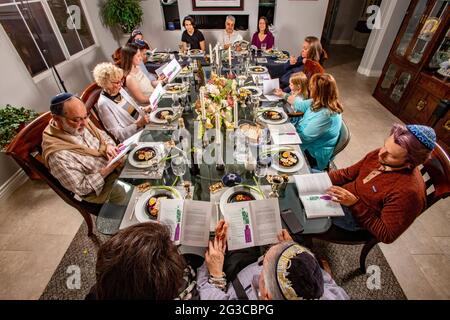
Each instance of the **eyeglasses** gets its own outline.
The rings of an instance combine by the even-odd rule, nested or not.
[[[70,118],[63,116],[61,116],[68,120],[75,123],[79,123],[84,122],[88,120],[90,116],[90,113],[86,113],[88,114],[84,117],[80,117]]]
[[[115,81],[111,81],[111,84],[116,85],[123,85],[124,83],[124,78],[120,79],[122,80]]]

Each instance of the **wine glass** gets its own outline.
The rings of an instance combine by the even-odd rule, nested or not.
[[[178,52],[179,58],[178,60],[181,64],[183,61],[183,57],[182,59],[184,45],[182,44],[184,43],[180,43],[179,46],[179,54]]]
[[[180,105],[179,98],[179,94],[177,93],[173,93],[172,96],[173,104],[172,102],[172,107],[173,109],[177,109]]]
[[[173,174],[180,178],[180,184],[183,185],[184,183],[183,179],[183,175],[186,173],[187,167],[187,162],[184,156],[180,155],[179,155],[172,158],[171,165],[172,170]]]
[[[268,171],[268,167],[267,163],[261,162],[258,161],[255,168],[254,173],[255,177],[259,178],[258,179],[258,184],[262,183],[261,182],[261,179],[265,177],[266,176]]]
[[[188,56],[190,56],[191,43],[190,45],[190,43],[186,43],[186,48]]]
[[[261,43],[261,50],[264,54],[265,53],[267,48],[267,44],[265,43]]]

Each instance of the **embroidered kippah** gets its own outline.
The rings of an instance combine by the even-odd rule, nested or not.
[[[133,43],[141,49],[146,47],[147,45],[145,41],[140,39],[135,39]]]
[[[131,36],[134,37],[137,35],[142,35],[142,33],[139,29],[135,29],[134,31],[133,29]]]
[[[323,294],[324,286],[322,272],[318,263],[313,254],[307,249],[297,244],[293,244],[282,252],[277,262],[276,273],[278,285],[284,297],[288,300],[319,299]]]
[[[71,93],[69,93],[63,92],[65,93],[61,93],[55,96],[51,99],[50,104],[51,106],[59,104],[64,102],[70,99],[75,96]]]
[[[435,131],[431,128],[427,126],[419,125],[407,125],[406,127],[427,149],[432,150],[435,148],[436,142],[436,136]]]

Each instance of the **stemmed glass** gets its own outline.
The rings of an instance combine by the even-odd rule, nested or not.
[[[178,60],[181,64],[183,61],[182,55],[183,53],[183,43],[180,43],[179,46],[179,58]]]
[[[263,163],[258,161],[257,162],[254,172],[255,177],[259,178],[258,179],[258,184],[262,183],[261,182],[261,179],[265,177],[266,176],[268,171],[268,167],[267,163]]]
[[[184,183],[183,179],[183,175],[186,173],[187,167],[187,162],[185,157],[181,155],[172,158],[171,165],[172,170],[173,174],[180,178],[180,184],[183,185]]]

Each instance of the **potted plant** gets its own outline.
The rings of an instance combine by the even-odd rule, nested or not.
[[[0,109],[0,150],[4,151],[9,144],[18,132],[26,126],[30,122],[39,116],[39,114],[32,110],[21,107],[20,108],[14,107],[8,104],[3,108]]]
[[[137,27],[142,24],[143,12],[139,0],[106,0],[101,7],[101,17],[104,25],[113,29],[114,30],[120,29],[124,34],[129,34]]]

